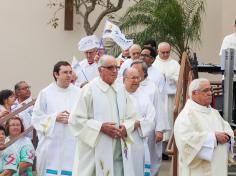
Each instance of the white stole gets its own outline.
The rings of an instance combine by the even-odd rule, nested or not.
[[[96,143],[95,152],[95,158],[96,172],[96,176],[100,176],[107,175],[113,176],[113,155],[112,138],[111,138],[106,135],[102,133],[100,133],[100,137],[97,144]],[[110,109],[108,108],[109,102],[108,98],[104,92],[99,90],[99,89],[96,84],[92,84],[91,88],[92,90],[93,103],[94,115],[94,119],[103,122],[112,122],[112,115]],[[104,112],[106,112],[106,114],[104,117]]]

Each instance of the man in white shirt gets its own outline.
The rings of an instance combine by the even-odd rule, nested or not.
[[[65,61],[60,61],[55,64],[53,71],[53,76],[55,81],[39,92],[33,111],[32,120],[32,124],[36,130],[38,135],[39,141],[36,151],[37,162],[36,165],[38,175],[42,176],[61,175],[72,175],[72,170],[74,158],[75,148],[75,138],[69,129],[68,124],[69,115],[71,111],[72,107],[75,103],[79,93],[79,88],[71,84],[72,69],[69,63]]]
[[[72,68],[75,73],[76,73],[77,79],[75,83],[75,85],[81,88],[90,81],[94,78],[98,76],[97,66],[97,62],[95,62],[95,57],[97,56],[98,52],[98,48],[101,48],[101,41],[94,35],[90,35],[92,36],[87,36],[82,38],[78,44],[79,51],[84,52],[86,58],[81,61],[75,58],[73,58],[72,64]]]
[[[235,32],[224,37],[221,47],[219,55],[221,56],[222,55],[222,51],[225,49],[230,48],[232,48],[236,50],[236,21],[235,19],[234,29],[235,27]]]
[[[214,109],[210,106],[212,99],[212,89],[210,83],[207,79],[201,78],[192,81],[189,86],[189,98],[186,103],[183,109],[178,116],[175,122],[174,129],[174,134],[177,147],[179,152],[178,175],[185,176],[227,176],[227,171],[228,161],[232,162],[233,153],[234,135],[229,123],[225,121],[220,115],[218,111]]]

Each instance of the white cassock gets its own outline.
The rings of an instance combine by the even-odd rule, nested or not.
[[[98,71],[98,67],[96,62],[92,63],[94,64],[89,64],[87,60],[88,59],[83,59],[83,60],[79,62],[77,59],[73,58],[72,64],[72,68],[75,73],[77,77],[77,79],[75,83],[76,86],[80,87],[82,83],[91,81],[93,79],[99,75]]]
[[[137,90],[136,92],[130,94],[132,98],[135,103],[138,114],[136,118],[136,120],[140,120],[140,128],[139,128],[134,131],[133,130],[132,136],[134,140],[134,144],[131,145],[131,156],[133,161],[132,161],[135,168],[135,176],[145,176],[150,175],[150,165],[151,167],[150,154],[148,144],[148,137],[155,127],[155,110],[153,105],[148,97],[147,97],[142,93]]]
[[[176,82],[177,84],[180,69],[180,65],[179,64],[176,60],[169,58],[167,60],[163,60],[158,57],[160,56],[157,56],[153,64],[153,67],[157,68],[164,76],[165,78],[166,85],[165,85],[168,96],[168,115],[169,123],[171,127],[172,130],[173,128],[173,119],[174,103],[174,99],[176,91]],[[162,140],[168,140],[170,136],[171,132],[171,131],[169,132],[164,134],[164,139]]]
[[[222,51],[225,49],[232,48],[236,50],[236,33],[232,33],[232,34],[225,36],[222,43],[219,55],[221,56],[222,55]]]
[[[134,176],[132,162],[131,163],[129,142],[132,142],[131,132],[133,131],[136,114],[134,106],[131,99],[123,87],[119,88],[117,81],[110,86],[103,81],[100,77],[96,78],[81,89],[81,92],[76,105],[73,109],[69,119],[69,125],[77,140],[74,165],[73,170],[73,176],[98,176],[107,174],[110,176]],[[128,146],[128,150],[126,150],[123,140],[111,138],[100,131],[103,122],[115,122],[117,125],[124,124],[127,131],[127,137],[125,141]]]
[[[148,142],[151,159],[151,175],[153,176],[157,174],[159,170],[162,158],[162,142],[155,143],[155,132],[159,131],[164,133],[169,130],[170,130],[170,128],[167,116],[164,111],[164,104],[162,100],[162,98],[158,89],[153,81],[152,81],[148,78],[147,78],[141,82],[139,87],[138,90],[139,91],[144,95],[149,98],[151,102],[152,102],[155,109],[155,130],[152,131],[148,138]]]
[[[24,127],[25,130],[31,126],[31,122],[33,109],[34,106],[33,105],[29,107],[23,111],[18,114],[19,118],[22,120]],[[13,112],[14,111],[18,109],[26,104],[30,103],[33,100],[32,97],[27,98],[24,102],[19,103],[17,99],[12,107]],[[26,135],[26,136],[30,138],[31,140],[33,137],[33,132],[31,132]]]
[[[216,141],[215,132],[225,132],[231,136],[231,146],[234,142],[234,135],[232,130],[230,126],[220,115],[217,110],[210,107],[201,106],[192,100],[188,100],[185,105],[183,109],[176,119],[174,127],[174,132],[176,144],[179,152],[179,166],[178,170],[180,176],[226,176],[227,174],[228,159],[232,158],[232,148],[229,143],[217,145]]]
[[[50,176],[54,174],[62,176],[63,175],[71,175],[72,171],[75,149],[75,139],[70,130],[69,129],[68,124],[63,124],[56,121],[56,115],[60,112],[66,111],[71,112],[72,107],[75,103],[79,93],[79,89],[71,84],[68,88],[59,88],[55,82],[41,90],[37,98],[34,108],[32,118],[32,124],[36,130],[39,138],[38,146],[36,151],[37,163],[37,171],[38,175],[43,176]]]

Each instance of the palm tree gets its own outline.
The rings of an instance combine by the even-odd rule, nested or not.
[[[141,0],[136,4],[128,9],[124,16],[120,20],[120,28],[126,33],[128,33],[128,36],[135,39],[138,43],[142,44],[146,40],[152,38],[158,41],[165,41],[171,44],[173,51],[181,58],[182,53],[185,51],[189,51],[189,43],[200,43],[201,27],[201,19],[202,15],[205,11],[205,5],[204,0]]]

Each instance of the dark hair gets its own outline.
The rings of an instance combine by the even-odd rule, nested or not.
[[[24,81],[19,81],[19,82],[15,84],[14,89],[15,91],[19,89],[20,88],[20,84],[25,83],[27,82]]]
[[[146,63],[144,61],[140,60],[134,60],[136,61],[132,62],[131,67],[136,64],[141,64],[142,66],[142,68],[144,73],[144,77],[145,79],[148,75],[148,67]]]
[[[11,90],[7,89],[0,91],[0,105],[4,105],[4,101],[10,97],[10,96],[14,94],[15,93]]]
[[[55,80],[56,82],[57,80],[54,74],[55,73],[59,74],[60,68],[62,66],[72,66],[66,61],[61,61],[57,62],[54,66],[53,71],[53,76]]]
[[[0,131],[3,131],[6,137],[6,132],[5,128],[1,125],[0,126]]]
[[[144,49],[142,50],[146,49],[150,51],[150,55],[155,59],[157,54],[156,55],[156,51],[151,47],[146,46],[142,48]]]
[[[10,126],[9,125],[11,120],[19,120],[20,121],[21,129],[21,133],[24,132],[24,126],[22,120],[18,117],[15,116],[7,120],[5,127],[6,131],[6,135],[9,136],[9,130]]]
[[[236,18],[235,20],[235,27],[236,25]]]
[[[150,40],[146,40],[143,44],[144,45],[151,45],[151,46],[155,51],[156,49],[156,41],[153,39],[148,39]]]

